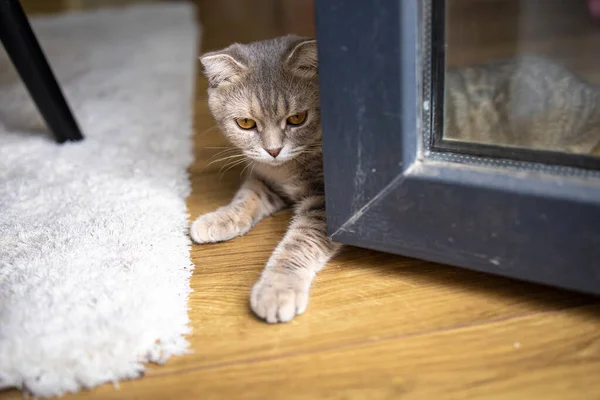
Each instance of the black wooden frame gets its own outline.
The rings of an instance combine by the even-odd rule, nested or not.
[[[428,42],[421,41],[423,32],[428,32],[430,20],[422,17],[428,6],[428,0],[316,0],[316,9],[328,232],[333,241],[405,255],[535,282],[591,293],[600,294],[600,176],[598,171],[555,165],[441,151],[431,147],[436,110],[431,103],[431,71]]]

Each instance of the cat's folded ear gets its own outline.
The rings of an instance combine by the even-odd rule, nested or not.
[[[244,75],[248,68],[245,63],[239,51],[237,43],[222,50],[207,53],[199,57],[200,60],[204,67],[204,72],[209,81],[210,87],[216,87],[222,84],[229,84],[234,82]]]
[[[291,49],[286,59],[285,64],[288,69],[295,74],[307,78],[313,78],[317,76],[318,70],[317,43],[315,39],[308,39],[304,38],[292,43]]]

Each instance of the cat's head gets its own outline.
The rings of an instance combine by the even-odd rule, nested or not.
[[[279,165],[289,161],[303,152],[311,151],[321,140],[316,40],[289,35],[274,39],[246,44],[234,44],[222,50],[205,54],[200,58],[209,82],[209,106],[221,129],[231,143],[242,150],[247,157],[266,164]]]

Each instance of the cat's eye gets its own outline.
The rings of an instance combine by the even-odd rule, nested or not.
[[[239,127],[245,130],[249,130],[254,128],[256,127],[256,123],[253,119],[247,118],[236,118],[235,121]]]
[[[291,116],[287,118],[287,123],[294,126],[300,125],[305,122],[305,121],[307,117],[307,112],[305,111]]]

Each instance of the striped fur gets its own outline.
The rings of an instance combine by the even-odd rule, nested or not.
[[[449,69],[446,75],[445,89],[446,93],[445,128],[444,136],[449,139],[552,151],[590,154],[600,142],[600,88],[582,80],[567,69],[546,58],[528,55],[475,66]]]
[[[287,232],[269,259],[261,276],[251,292],[250,305],[255,314],[270,323],[285,322],[304,312],[308,303],[310,285],[316,274],[340,248],[326,237],[320,119],[317,74],[317,54],[314,40],[292,36],[285,37],[245,45],[235,44],[221,51],[206,54],[201,57],[209,83],[209,106],[220,128],[232,144],[237,147],[252,165],[250,173],[230,204],[199,217],[191,226],[191,237],[198,243],[210,243],[228,240],[246,233],[259,221],[285,207],[294,207],[294,216]],[[307,111],[307,120],[301,126],[292,126],[286,122],[287,117]],[[236,125],[235,118],[249,118],[256,121],[256,130],[243,130]],[[266,150],[282,148],[276,159]]]

